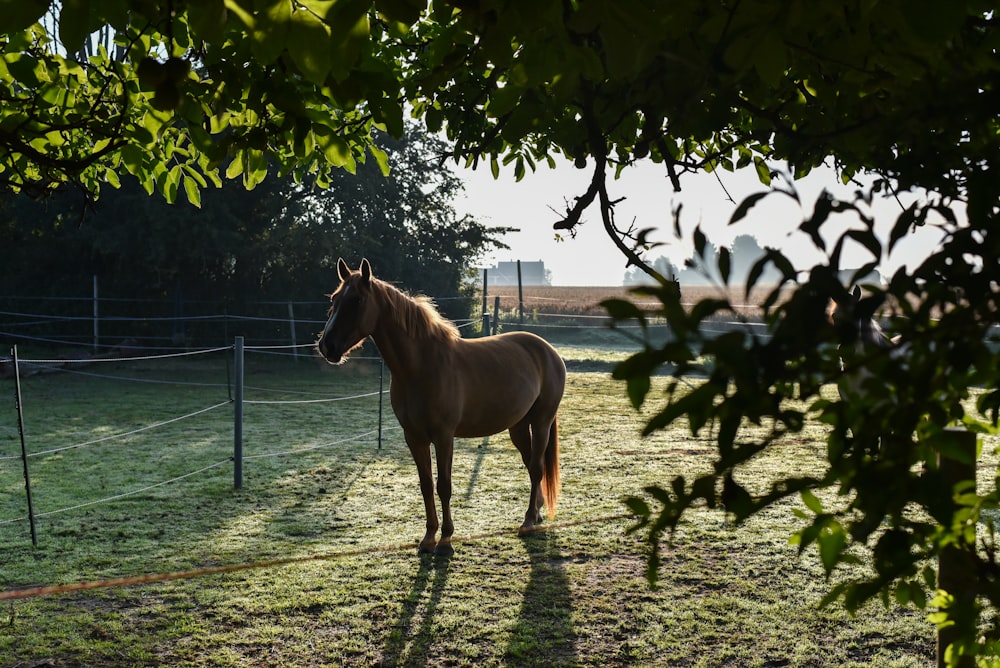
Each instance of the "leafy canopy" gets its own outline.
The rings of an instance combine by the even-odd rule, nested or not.
[[[696,481],[677,479],[630,501],[654,545],[694,505],[722,506],[740,520],[788,496],[802,499],[802,549],[815,545],[828,572],[863,555],[874,575],[838,585],[830,593],[853,609],[875,596],[937,609],[935,620],[959,631],[948,658],[1000,652],[996,627],[979,632],[975,620],[984,608],[1000,608],[1000,582],[993,543],[978,552],[971,542],[980,518],[1000,504],[996,490],[951,489],[938,472],[938,456],[956,456],[939,436],[949,424],[994,430],[1000,412],[994,327],[1000,323],[997,214],[1000,38],[994,4],[980,0],[849,0],[835,4],[767,0],[536,0],[345,0],[65,1],[56,17],[45,0],[0,3],[0,178],[15,188],[43,189],[69,180],[93,194],[123,171],[135,174],[150,192],[197,201],[201,189],[225,175],[252,187],[265,176],[270,155],[284,174],[328,180],[331,170],[385,157],[370,141],[373,127],[399,135],[407,112],[452,141],[451,155],[464,164],[512,169],[518,178],[565,155],[594,176],[556,227],[572,231],[595,202],[607,233],[628,259],[656,277],[640,256],[652,232],[615,221],[612,175],[641,159],[659,163],[673,188],[680,189],[686,173],[754,167],[763,185],[775,186],[740,203],[734,224],[764,197],[792,197],[803,206],[802,228],[828,261],[799,276],[787,256],[772,248],[748,274],[751,286],[771,266],[791,289],[768,296],[766,334],[737,330],[716,338],[703,333],[700,324],[715,313],[738,318],[727,298],[710,299],[684,309],[676,287],[664,280],[643,291],[659,300],[675,337],[664,345],[642,340],[643,350],[616,370],[636,406],[649,400],[651,373],[668,364],[677,376],[646,428],[650,432],[685,417],[696,434],[708,430],[718,445],[712,473]],[[872,256],[866,274],[916,225],[940,225],[946,236],[941,248],[919,266],[901,270],[884,286],[871,286],[859,313],[866,317],[885,304],[897,309],[891,329],[905,341],[904,355],[844,353],[856,332],[829,324],[825,312],[831,297],[848,297],[838,274],[845,245],[857,244]],[[758,452],[817,419],[831,425],[824,472],[776,481],[770,490],[747,490],[739,475]],[[863,171],[877,177],[848,202],[825,194],[810,207],[790,186],[772,181],[769,163],[785,161],[794,177],[831,161],[848,181]],[[981,586],[971,600],[940,592],[928,564],[949,545],[967,553]],[[887,240],[875,234],[870,201],[908,189],[929,193],[900,214]],[[863,393],[836,399],[822,390],[863,368],[871,372]],[[612,317],[647,324],[650,314],[624,300],[607,304]],[[829,219],[846,214],[856,223],[835,241],[823,235]],[[687,392],[678,378],[698,367],[706,359],[706,381]],[[771,436],[754,440],[740,434],[745,423],[771,425]],[[111,28],[114,46],[89,48],[94,31]],[[717,259],[720,281],[729,282],[731,257],[721,250]],[[696,230],[694,247],[703,255],[708,239]],[[966,210],[967,222],[959,223],[954,208]]]

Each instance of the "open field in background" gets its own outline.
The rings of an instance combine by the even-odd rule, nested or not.
[[[414,545],[423,532],[423,513],[414,467],[390,412],[381,451],[370,432],[376,424],[376,398],[317,404],[249,404],[246,409],[246,482],[237,492],[227,465],[122,499],[39,518],[39,546],[32,549],[26,522],[0,524],[0,590],[308,555],[328,555],[324,560],[208,577],[15,601],[0,606],[0,666],[319,666],[323,665],[480,666],[928,666],[933,662],[933,629],[917,611],[871,605],[854,619],[837,609],[816,608],[828,586],[813,554],[801,559],[787,542],[795,524],[791,505],[774,507],[744,527],[732,528],[719,513],[694,512],[664,551],[660,587],[652,591],[645,580],[645,545],[622,518],[624,497],[679,474],[692,476],[706,468],[712,442],[691,436],[683,425],[643,440],[637,436],[642,421],[606,372],[571,372],[560,416],[563,492],[555,526],[530,539],[515,536],[526,502],[527,475],[506,435],[460,442],[456,448],[454,509],[459,543],[451,560],[417,557]],[[94,372],[117,378],[56,374],[22,380],[29,450],[35,452],[130,430],[227,399],[225,356],[208,359],[109,365]],[[229,407],[118,441],[32,458],[36,512],[43,513],[150,485],[227,459],[233,444]],[[377,365],[361,359],[339,367],[253,355],[247,357],[247,400],[345,396],[378,390]],[[759,459],[745,484],[762,486],[778,471],[803,474],[818,466],[824,447],[818,424]],[[0,460],[0,521],[25,514],[20,460]],[[561,347],[571,369],[611,363],[599,347]],[[0,412],[0,457],[18,452],[16,414],[11,407]],[[0,381],[0,392],[12,392],[11,381]]]
[[[600,305],[601,301],[611,298],[626,298],[642,305],[656,306],[657,302],[646,297],[637,297],[631,294],[628,287],[540,286],[523,286],[526,316],[533,312],[561,315],[580,315],[603,316],[607,313]],[[757,288],[747,297],[743,286],[730,286],[728,290],[712,286],[694,286],[682,285],[681,290],[683,304],[690,305],[708,297],[728,296],[732,303],[749,316],[759,316],[759,305],[770,291],[770,287]],[[502,310],[516,309],[518,305],[518,286],[488,286],[488,304],[491,309],[494,297],[500,296]]]

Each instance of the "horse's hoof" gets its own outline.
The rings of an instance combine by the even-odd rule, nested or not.
[[[418,547],[418,555],[422,555],[429,554],[431,555],[436,554],[437,548],[434,544],[427,546],[422,543]]]
[[[453,547],[450,542],[448,543],[439,543],[434,550],[434,556],[438,558],[449,558],[453,556],[455,551]]]
[[[528,536],[534,535],[538,530],[536,526],[532,524],[525,523],[520,526],[518,530],[518,535],[523,537]]]

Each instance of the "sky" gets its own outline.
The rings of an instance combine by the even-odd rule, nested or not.
[[[626,171],[622,178],[609,184],[611,199],[625,198],[614,210],[619,227],[634,223],[636,228],[658,227],[651,239],[667,244],[649,252],[649,260],[665,254],[679,268],[692,253],[691,234],[697,225],[716,246],[728,246],[736,235],[752,234],[761,246],[781,249],[799,269],[808,269],[823,258],[810,239],[796,227],[811,214],[815,201],[824,188],[850,201],[858,186],[843,186],[831,168],[820,168],[794,184],[802,204],[782,195],[771,195],[760,201],[740,223],[728,225],[734,209],[747,195],[765,190],[752,167],[735,173],[693,174],[681,176],[682,193],[674,193],[663,167],[648,162]],[[581,171],[568,162],[553,169],[543,165],[517,183],[508,169],[495,181],[488,167],[475,170],[455,168],[465,185],[465,195],[455,202],[459,214],[469,213],[487,226],[519,228],[502,239],[511,249],[492,252],[485,263],[488,267],[502,260],[543,261],[552,275],[552,285],[577,286],[621,286],[626,271],[625,260],[605,232],[596,203],[588,209],[574,239],[563,231],[561,242],[552,227],[566,209],[566,202],[585,192],[591,176],[592,164]],[[882,273],[889,276],[902,264],[913,265],[938,246],[942,237],[940,231],[928,225],[904,239],[882,264]],[[894,198],[873,205],[877,231],[884,240],[902,208]],[[844,266],[857,267],[869,262],[871,258],[857,246],[845,252]],[[856,216],[845,215],[829,227],[828,239],[835,239],[848,225],[861,226]],[[672,211],[682,203],[681,225],[682,239],[674,238]]]

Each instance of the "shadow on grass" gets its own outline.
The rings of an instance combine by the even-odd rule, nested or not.
[[[560,552],[558,537],[552,532],[546,531],[523,539],[522,544],[530,558],[531,568],[518,619],[512,630],[504,661],[509,665],[524,666],[545,666],[576,665],[580,662],[576,650],[577,636],[573,626],[573,603],[569,581]]]
[[[424,666],[433,641],[433,628],[435,613],[444,593],[450,564],[450,558],[421,554],[417,571],[410,592],[403,603],[399,619],[388,637],[380,665],[403,666]]]

